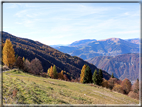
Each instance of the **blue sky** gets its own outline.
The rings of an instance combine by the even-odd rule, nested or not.
[[[96,39],[98,40],[110,38],[114,37],[119,38],[125,39],[134,38],[139,38],[140,36],[140,4],[138,3],[4,3],[3,6],[3,31],[9,32],[10,33],[18,37],[28,38],[37,41],[41,42],[48,45],[65,44],[69,44],[75,41],[85,39]]]

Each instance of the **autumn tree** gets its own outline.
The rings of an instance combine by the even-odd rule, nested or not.
[[[59,73],[58,74],[58,79],[64,80],[62,79],[64,79],[63,74],[63,70]]]
[[[132,90],[134,93],[138,93],[139,95],[139,81],[138,78],[132,86]]]
[[[23,61],[24,63],[25,59],[23,56]]]
[[[83,83],[85,72],[85,70],[87,66],[85,65],[83,65],[80,76],[80,83]]]
[[[96,68],[93,74],[93,78],[92,76],[93,82],[94,84],[98,84],[98,77],[97,70]]]
[[[56,79],[58,78],[58,75],[57,70],[55,64],[53,67],[53,78]]]
[[[124,94],[124,91],[121,85],[117,84],[115,84],[113,88],[113,91],[116,91],[120,93]]]
[[[84,78],[83,83],[91,83],[92,81],[92,73],[90,68],[87,64],[87,66],[85,70]]]
[[[130,92],[131,88],[131,83],[129,79],[125,78],[122,82],[121,85],[123,89],[125,94],[128,94]]]
[[[49,75],[52,79],[53,77],[53,67],[51,66],[50,68]]]
[[[30,68],[31,72],[32,73],[36,75],[40,75],[43,71],[43,68],[41,63],[39,59],[36,58],[32,60],[30,66],[31,70]]]
[[[48,76],[50,76],[50,68],[48,68],[47,73]]]
[[[138,100],[139,98],[139,94],[134,92],[135,91],[130,91],[128,94],[129,97],[133,98]]]
[[[102,87],[104,87],[108,88],[109,86],[108,85],[108,81],[107,80],[103,78]]]
[[[23,69],[24,67],[24,65],[22,57],[19,56],[16,61],[15,63],[16,65],[19,69]]]
[[[15,57],[15,52],[12,44],[10,40],[11,39],[6,39],[5,46],[4,44],[3,51],[3,63],[9,67],[13,67],[14,64],[16,60]]]
[[[25,73],[26,72],[30,72],[31,71],[30,68],[30,63],[28,59],[26,59],[23,64],[24,68]]]
[[[66,74],[63,75],[65,81],[69,81],[69,80]]]

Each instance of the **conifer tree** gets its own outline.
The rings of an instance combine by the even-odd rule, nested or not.
[[[58,77],[58,75],[57,70],[55,64],[53,67],[53,78],[57,79]]]
[[[53,77],[53,67],[51,65],[49,75],[52,79]]]
[[[48,77],[50,74],[50,68],[48,68],[47,73]]]
[[[93,74],[93,82],[94,84],[98,84],[98,77],[97,70],[96,68]]]
[[[18,53],[16,56],[16,61],[18,57]]]
[[[23,61],[24,63],[25,59],[23,56]]]
[[[83,65],[80,76],[80,83],[83,83],[85,73],[86,65]]]
[[[63,80],[64,79],[63,74],[63,69],[61,72],[61,79]]]
[[[85,70],[85,73],[83,83],[91,83],[92,81],[92,75],[90,67],[89,68],[88,64]]]
[[[98,85],[102,85],[101,84],[103,81],[103,76],[102,71],[103,70],[99,69],[98,81]]]
[[[114,78],[114,76],[112,72],[111,78]]]
[[[13,46],[10,40],[11,39],[6,39],[5,46],[4,44],[3,51],[3,63],[8,66],[11,67],[13,66],[16,60],[15,57],[15,52],[13,48]]]

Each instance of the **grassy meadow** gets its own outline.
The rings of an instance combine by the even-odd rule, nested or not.
[[[47,78],[35,76],[25,73],[19,70],[12,70],[3,73],[3,104],[118,104],[139,104],[139,100],[134,99],[122,94],[115,92],[112,91],[108,89],[96,86],[92,86],[89,84],[82,84],[73,82],[69,82],[60,80]]]

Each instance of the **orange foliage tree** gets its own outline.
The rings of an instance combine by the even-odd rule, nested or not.
[[[138,93],[139,95],[139,81],[138,78],[132,86],[132,90],[134,93]]]
[[[124,90],[123,90],[121,85],[117,84],[115,84],[113,88],[113,91],[116,91],[120,93],[124,94]]]
[[[9,67],[12,67],[14,64],[16,60],[15,57],[15,52],[12,44],[10,40],[11,39],[6,39],[5,46],[4,44],[3,51],[3,63]]]
[[[51,66],[50,68],[49,75],[52,79],[53,77],[53,67]]]
[[[83,83],[84,78],[85,74],[85,70],[87,66],[85,65],[83,65],[80,76],[80,83]]]
[[[131,88],[131,83],[129,79],[125,78],[122,82],[121,85],[123,89],[125,94],[128,94],[130,92]]]
[[[58,74],[58,79],[64,80],[63,71],[63,70],[59,73]]]

